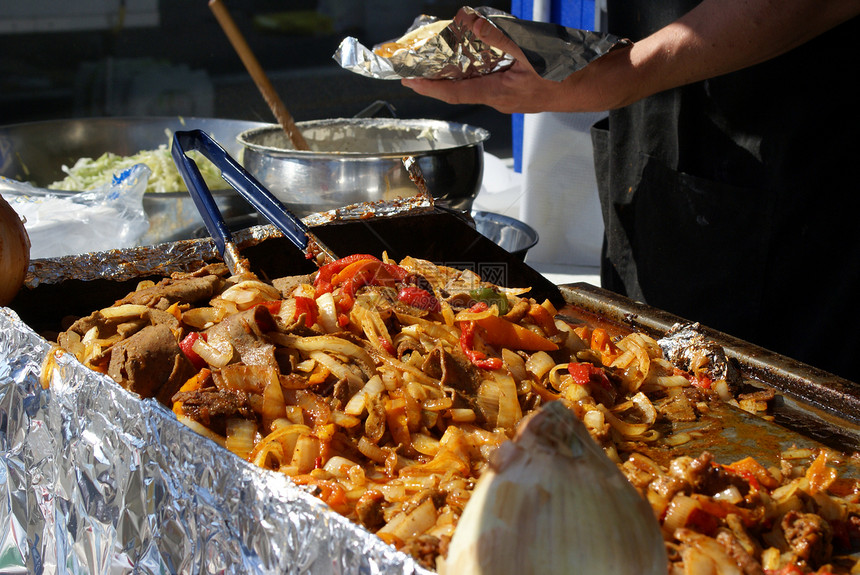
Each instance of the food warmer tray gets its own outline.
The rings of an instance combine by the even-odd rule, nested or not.
[[[436,208],[387,217],[334,221],[312,226],[315,234],[337,254],[366,253],[379,255],[383,252],[395,260],[411,255],[454,267],[472,269],[488,281],[511,287],[531,286],[533,296],[539,299],[548,298],[558,307],[568,304],[602,320],[660,338],[676,323],[689,323],[696,318],[682,318],[585,283],[555,285],[521,260],[478,233],[466,215]],[[748,383],[754,386],[768,386],[776,389],[775,418],[779,425],[843,451],[860,450],[860,385],[714,330],[701,326],[701,331],[709,339],[724,347],[728,357],[738,365]],[[24,289],[10,305],[26,323],[39,333],[56,331],[65,315],[85,315],[126,295],[144,276],[122,281],[98,278],[85,281],[67,278],[59,283],[42,283],[34,289]],[[312,272],[316,268],[285,238],[276,235],[259,242],[249,241],[242,251],[250,262],[253,271],[263,277],[273,278]],[[149,257],[164,245],[123,250],[126,258]],[[173,243],[212,242],[208,238]]]
[[[26,419],[62,400],[63,428],[78,422],[88,434],[118,427],[123,442],[132,441],[132,454],[141,446],[180,468],[157,467],[155,461],[127,470],[126,459],[95,461],[83,451],[87,464],[119,478],[144,476],[156,486],[173,485],[171,489],[151,493],[137,504],[156,505],[151,522],[140,525],[140,534],[147,534],[147,557],[133,547],[125,551],[135,562],[158,556],[158,561],[193,561],[207,548],[203,541],[185,541],[186,549],[168,547],[151,529],[162,529],[161,516],[175,512],[186,519],[170,525],[223,545],[245,548],[238,561],[244,570],[259,570],[259,564],[293,562],[298,553],[315,567],[311,572],[329,573],[367,571],[369,565],[398,566],[391,572],[428,573],[336,514],[318,511],[319,502],[293,494],[294,489],[226,454],[205,449],[206,441],[150,401],[138,401],[111,382],[83,368],[69,370],[76,379],[64,383],[56,399],[33,389],[24,396],[3,370],[37,348],[44,349],[48,344],[32,333],[6,358],[0,352],[0,397],[6,397],[0,410],[0,432],[10,425],[27,434],[22,454],[34,456],[32,436],[45,440],[43,428],[22,427]],[[711,451],[717,461],[728,463],[750,455],[766,465],[774,465],[784,449],[829,446],[851,453],[860,447],[860,399],[856,385],[723,334],[702,328],[706,336],[722,346],[752,387],[772,387],[776,392],[774,422],[721,403],[689,428],[693,440],[672,448],[672,456]],[[685,320],[586,284],[554,285],[536,271],[477,232],[462,216],[438,209],[403,215],[326,222],[312,226],[315,234],[338,254],[387,252],[395,260],[409,255],[460,268],[471,268],[491,281],[511,286],[533,286],[532,296],[552,299],[567,314],[661,337],[674,324]],[[190,271],[218,257],[213,240],[204,238],[146,247],[32,262],[27,286],[8,307],[34,331],[50,338],[66,315],[84,315],[108,305],[130,292],[142,279],[158,279],[174,271]],[[233,235],[255,273],[265,278],[308,273],[316,269],[290,242],[263,225]],[[124,545],[118,525],[112,525],[110,518],[83,515],[103,512],[95,484],[68,490],[83,498],[67,517],[63,507],[56,508],[58,520],[82,522],[84,536],[92,538],[91,525],[107,529],[102,535],[110,545]],[[87,467],[61,458],[47,473],[62,478],[88,479]],[[188,467],[220,461],[199,486],[180,472],[197,473]],[[42,533],[42,509],[10,518],[24,520],[32,533]],[[266,525],[312,531],[318,538],[311,540],[268,531]],[[65,541],[71,534],[71,525],[50,524],[46,515],[43,526]],[[17,478],[28,491],[46,489],[28,472]],[[61,438],[83,447],[88,442],[98,445],[98,436],[66,437]],[[250,527],[241,521],[265,511],[270,521]],[[143,425],[150,436],[153,430],[174,438],[165,442],[142,435]],[[853,457],[842,473],[858,476]],[[231,486],[226,494],[207,489],[212,484]],[[0,310],[0,325],[7,323],[6,313]],[[135,494],[116,494],[116,499],[133,498]],[[85,406],[73,402],[79,393]],[[126,414],[144,414],[143,421]]]

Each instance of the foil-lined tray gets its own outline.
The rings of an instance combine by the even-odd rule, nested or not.
[[[146,248],[89,254],[77,262],[34,261],[30,284],[8,308],[0,308],[0,513],[0,571],[7,573],[399,573],[430,574],[416,561],[340,515],[282,475],[253,466],[178,422],[170,411],[153,400],[141,400],[111,380],[82,366],[72,355],[55,351],[43,336],[63,313],[88,313],[129,293],[140,278],[160,275],[217,258],[211,240],[190,240]],[[454,213],[419,210],[395,217],[349,218],[355,209],[328,215],[315,223],[314,232],[342,255],[390,249],[392,258],[414,255],[488,274],[499,284],[526,285],[602,319],[662,336],[680,319],[589,285],[552,286],[540,283],[542,276],[476,232]],[[860,447],[860,395],[856,386],[717,333],[706,332],[749,377],[780,391],[777,409],[787,428],[728,407],[699,423],[702,440],[683,447],[693,451],[707,448],[728,459],[750,454],[758,458],[777,457],[780,449],[835,440],[846,450]],[[307,273],[302,254],[269,226],[260,226],[235,235],[249,261],[274,278],[286,273]],[[93,268],[86,282],[62,270],[84,273],[86,265]]]
[[[773,407],[774,422],[768,426],[757,419],[751,420],[752,429],[748,430],[746,440],[738,445],[764,460],[775,456],[792,442],[812,440],[844,452],[860,452],[860,384],[784,356],[706,326],[698,326],[697,330],[707,341],[717,345],[741,373],[746,382],[774,389],[778,394]],[[561,287],[567,301],[576,308],[587,312],[600,319],[659,338],[672,331],[675,325],[689,323],[689,320],[588,284],[573,284]],[[779,443],[780,449],[773,449]]]
[[[44,284],[58,284],[70,280],[83,281],[102,280],[121,281],[155,275],[165,277],[174,272],[189,272],[202,266],[204,262],[219,258],[215,243],[210,237],[194,240],[185,240],[140,247],[87,253],[78,255],[33,260],[24,281],[26,287],[32,289]],[[433,198],[423,194],[405,198],[348,205],[328,211],[311,214],[301,219],[308,227],[316,227],[337,222],[349,222],[430,213],[434,208]],[[283,234],[272,225],[249,227],[236,232],[234,240],[239,249],[249,248],[275,238],[283,238]]]
[[[108,378],[84,367],[69,354],[56,353],[9,308],[0,308],[0,477],[0,568],[3,573],[70,573],[93,574],[146,573],[428,573],[407,556],[361,528],[329,510],[324,503],[292,484],[285,476],[254,467],[179,423],[170,411],[151,399],[142,401]]]
[[[42,335],[56,329],[63,314],[84,314],[112,303],[134,289],[138,281],[190,270],[219,258],[212,239],[206,238],[31,262],[26,286],[7,308],[0,307],[0,493],[0,573],[193,573],[426,574],[431,572],[363,528],[336,513],[285,476],[253,466],[178,422],[172,413],[154,400],[141,400],[108,377],[85,368],[70,354],[56,351]],[[434,208],[418,197],[395,202],[352,206],[304,218],[318,236],[341,254],[389,250],[390,256],[422,255],[484,272],[495,271],[497,280],[523,285],[540,284],[541,276],[471,227],[460,215]],[[314,265],[272,226],[258,226],[233,234],[243,254],[262,278],[307,273]],[[560,293],[551,283],[542,288]]]

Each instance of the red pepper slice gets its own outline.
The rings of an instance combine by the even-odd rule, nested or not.
[[[705,374],[694,374],[689,372],[683,371],[678,368],[674,368],[673,375],[679,375],[688,379],[693,386],[705,389],[712,389],[713,381],[710,377]]]
[[[588,362],[570,362],[568,365],[568,371],[572,377],[575,383],[585,386],[591,384],[596,384],[605,389],[614,393],[615,390],[605,372],[600,368]]]
[[[438,300],[430,293],[426,290],[415,286],[403,286],[398,293],[397,297],[399,301],[416,308],[436,312],[441,311],[441,306]]]
[[[489,358],[483,353],[474,349],[474,338],[476,327],[475,321],[465,321],[460,323],[461,334],[460,339],[460,345],[462,350],[471,362],[478,368],[492,370],[501,368],[503,364],[501,358],[497,358],[493,357]]]
[[[331,278],[330,285],[332,290],[339,288],[337,292],[338,308],[341,312],[346,313],[351,309],[354,303],[355,294],[361,287],[369,285],[379,285],[394,287],[408,275],[407,271],[399,266],[384,263],[376,259],[371,260],[360,260],[349,264]]]
[[[353,254],[321,267],[314,280],[315,298],[325,293],[332,293],[336,288],[340,288],[336,295],[338,311],[345,315],[352,308],[357,290],[366,285],[382,285],[394,287],[396,283],[405,280],[408,275],[408,271],[400,266],[383,262],[377,257],[367,254]]]
[[[547,336],[555,336],[559,331],[555,324],[555,320],[552,314],[540,304],[532,304],[528,312],[529,317],[542,329]]]
[[[315,300],[311,298],[302,296],[296,296],[294,299],[296,306],[294,320],[298,319],[303,313],[305,316],[305,326],[309,328],[315,324],[318,318],[318,309]]]
[[[321,267],[318,271],[314,281],[314,286],[316,289],[316,298],[324,293],[331,292],[333,288],[332,283],[332,278],[350,264],[363,260],[373,260],[380,261],[375,256],[367,254],[354,254],[337,260]]]
[[[207,366],[206,362],[193,350],[193,346],[194,342],[201,338],[205,341],[206,340],[205,335],[198,332],[189,332],[179,344],[180,349],[186,357],[198,371]]]
[[[395,348],[390,340],[386,338],[381,338],[380,343],[384,350],[393,356],[396,356],[397,354],[396,348]]]
[[[407,274],[406,270],[395,265],[384,263],[378,260],[364,260],[350,264],[332,278],[331,285],[335,287],[343,285],[355,284],[354,290],[364,285],[382,285],[393,286],[395,282],[403,280]]]
[[[600,351],[603,357],[603,363],[608,365],[621,354],[621,350],[613,343],[611,338],[604,328],[596,328],[592,331],[590,346],[592,350]]]
[[[282,303],[281,300],[275,300],[273,301],[268,301],[257,304],[258,306],[262,306],[268,309],[271,314],[277,314],[279,311]]]
[[[608,406],[614,406],[618,393],[604,370],[597,366],[587,362],[570,362],[568,365],[568,371],[575,383],[586,387],[591,395],[598,401]]]

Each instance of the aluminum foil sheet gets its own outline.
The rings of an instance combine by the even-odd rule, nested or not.
[[[480,41],[466,28],[453,21],[438,34],[416,49],[400,50],[388,57],[376,53],[378,45],[368,49],[353,37],[347,37],[340,44],[333,57],[343,68],[368,77],[393,80],[420,77],[435,79],[462,79],[503,70],[513,63],[512,57]],[[423,15],[416,18],[406,33],[436,21],[434,17]]]
[[[386,58],[374,52],[380,45],[369,48],[353,37],[346,37],[332,56],[343,68],[362,75],[378,79],[424,78],[433,79],[463,79],[501,71],[514,64],[511,56],[491,47],[474,37],[469,28],[459,23],[456,19],[432,39],[414,50],[401,50]],[[480,17],[486,19],[504,33],[521,48],[536,72],[546,79],[559,81],[611,50],[632,43],[612,35],[564,27],[556,24],[517,19],[510,14],[488,7],[463,7],[458,15],[467,18]],[[418,16],[406,33],[435,20],[427,16]]]
[[[32,260],[24,284],[31,289],[43,284],[55,284],[71,278],[86,281],[101,279],[120,281],[151,275],[169,275],[176,272],[189,272],[200,268],[204,263],[220,257],[214,242],[210,237],[132,248],[89,253],[80,255]],[[433,198],[423,195],[386,201],[370,202],[349,205],[329,211],[312,214],[301,219],[307,226],[312,227],[340,221],[363,220],[419,213],[433,209]],[[240,250],[274,237],[283,237],[282,233],[272,225],[246,228],[233,234],[236,245]]]
[[[328,509],[326,505],[290,482],[287,477],[257,468],[180,424],[166,408],[151,400],[142,401],[109,379],[84,367],[69,354],[53,354],[50,344],[26,326],[10,308],[0,308],[0,561],[1,573],[79,573],[83,574],[166,573],[310,573],[314,574],[431,573],[380,539]]]
[[[740,386],[742,377],[740,371],[728,358],[723,347],[710,340],[703,334],[699,323],[675,323],[664,337],[657,341],[665,356],[672,364],[684,371],[704,372],[714,381],[724,379],[731,385]]]
[[[0,308],[0,573],[308,573],[312,574],[431,573],[372,534],[339,515],[284,476],[253,466],[178,422],[172,413],[154,400],[141,400],[108,378],[84,367],[71,354],[55,353],[50,343],[38,335],[10,308]],[[218,257],[214,242],[210,238],[32,261],[25,282],[30,288],[71,279],[123,281],[148,275],[190,271]],[[432,207],[432,199],[418,197],[395,201],[353,205],[306,217],[309,226],[338,221],[411,214]],[[282,235],[274,226],[256,226],[233,234],[240,249]]]

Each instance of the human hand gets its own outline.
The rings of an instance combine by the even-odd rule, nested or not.
[[[576,112],[602,111],[619,105],[620,95],[606,86],[607,79],[614,77],[618,62],[623,66],[628,56],[621,54],[608,54],[560,82],[544,79],[533,68],[520,48],[501,31],[485,19],[472,12],[461,11],[454,17],[458,23],[471,29],[475,36],[483,42],[512,56],[514,64],[506,70],[468,79],[454,80],[404,79],[400,83],[419,94],[437,99],[452,104],[480,104],[489,106],[504,113]]]
[[[511,67],[502,72],[493,73],[469,79],[457,80],[404,79],[400,83],[419,94],[441,100],[453,104],[485,104],[505,113],[524,112],[523,103],[535,103],[531,92],[536,82],[546,82],[533,69],[517,45],[485,19],[473,13],[468,13],[461,9],[454,19],[462,26],[470,28],[479,40],[512,56],[515,60]]]

